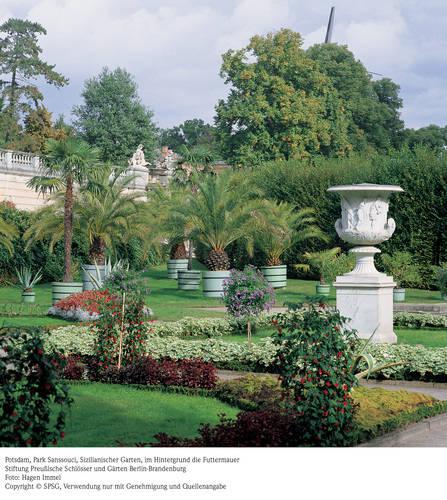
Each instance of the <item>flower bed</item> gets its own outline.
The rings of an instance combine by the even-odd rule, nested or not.
[[[150,335],[147,344],[146,354],[156,359],[168,358],[175,359],[183,359],[200,358],[207,362],[211,362],[220,368],[263,371],[268,371],[271,367],[275,356],[276,350],[270,338],[265,339],[254,345],[230,343],[215,339],[187,340],[176,337],[159,337],[155,335]],[[84,355],[92,355],[94,351],[94,329],[86,326],[70,326],[58,328],[51,331],[47,341],[48,348],[52,351],[62,350],[66,353]]]
[[[84,379],[109,383],[126,384],[157,385],[209,389],[214,388],[217,380],[216,368],[211,363],[207,363],[200,359],[183,359],[179,360],[165,359],[157,360],[150,357],[142,357],[119,369],[115,366],[103,367],[96,358],[90,357],[85,364],[79,355],[71,355],[67,357],[67,362],[63,373],[63,377],[70,380],[79,380]]]
[[[99,318],[100,312],[100,304],[106,301],[110,301],[110,295],[108,291],[100,290],[92,290],[74,294],[59,301],[53,306],[49,308],[48,315],[53,316],[60,317],[67,320],[76,321],[93,321]]]
[[[94,321],[99,320],[101,304],[107,303],[111,301],[111,294],[106,290],[90,290],[71,295],[59,301],[53,306],[49,308],[47,314],[51,316],[59,317],[66,320],[84,322]],[[150,308],[144,307],[144,313],[146,317],[152,316],[152,312]]]

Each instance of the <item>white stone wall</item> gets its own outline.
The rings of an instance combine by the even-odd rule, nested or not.
[[[17,208],[27,210],[34,210],[40,207],[45,203],[45,199],[40,195],[40,196],[33,190],[27,187],[27,182],[34,176],[38,174],[39,162],[39,157],[35,155],[28,153],[6,150],[0,150],[0,201],[6,200],[14,203]]]

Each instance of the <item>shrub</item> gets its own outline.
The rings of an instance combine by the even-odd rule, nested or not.
[[[159,447],[294,447],[306,444],[303,438],[305,434],[305,421],[295,413],[282,409],[268,409],[264,410],[240,412],[234,420],[221,416],[219,425],[213,426],[204,423],[199,429],[199,438],[179,438],[162,433],[155,436],[157,443],[149,445]],[[149,443],[137,443],[137,446],[147,446]]]
[[[224,291],[223,300],[227,308],[228,313],[235,318],[250,318],[255,317],[263,311],[267,311],[274,305],[274,291],[260,271],[256,270],[253,266],[246,266],[243,271],[231,270],[230,275],[224,282],[223,289]]]
[[[439,289],[441,292],[443,296],[447,295],[447,268],[443,267],[440,267],[437,271],[437,282]]]
[[[141,357],[126,365],[120,368],[116,366],[112,366],[100,371],[95,370],[94,362],[91,372],[95,379],[105,382],[111,383],[130,384],[153,385],[175,386],[210,389],[215,387],[217,379],[216,369],[211,363],[207,363],[200,359],[188,359],[174,360],[166,358],[159,360],[149,357]]]
[[[105,280],[104,285],[110,294],[110,298],[104,298],[100,306],[100,315],[95,330],[94,352],[98,362],[98,366],[102,369],[106,369],[111,365],[116,364],[119,368],[145,354],[145,345],[147,338],[147,329],[142,325],[145,318],[145,293],[149,292],[142,287],[135,273],[119,268],[110,273]]]
[[[264,371],[272,369],[276,349],[269,337],[251,346],[244,344],[230,343],[214,339],[194,340],[187,340],[175,337],[159,337],[151,334],[144,342],[144,350],[146,354],[156,359],[168,358],[173,359],[186,359],[199,358],[211,363],[220,368],[243,370]],[[95,351],[96,328],[69,325],[71,326],[53,329],[50,333],[47,343],[49,349],[53,351],[63,349],[66,353],[85,355],[93,355]]]
[[[209,337],[209,338],[232,334],[234,328],[232,322],[225,318],[205,318],[201,319],[197,318],[186,317],[178,321],[172,322],[163,322],[151,323],[149,326],[151,333],[160,337],[167,337],[171,336],[178,337]]]
[[[81,380],[83,377],[85,369],[85,364],[81,362],[81,357],[78,355],[71,355],[66,357],[66,363],[61,376],[65,379],[74,380]]]
[[[423,313],[409,313],[404,312],[400,313],[396,313],[394,316],[394,325],[397,326],[413,328],[425,328],[423,327],[446,328],[447,326],[447,316],[439,314]]]
[[[408,252],[401,251],[397,251],[390,255],[386,254],[381,255],[381,260],[385,271],[391,275],[397,283],[397,287],[418,287],[421,283],[422,279],[420,273],[419,266],[414,263],[412,255]]]
[[[357,379],[349,370],[352,357],[352,350],[355,337],[355,333],[344,328],[344,320],[337,311],[331,310],[324,304],[311,304],[303,313],[302,319],[277,316],[277,333],[274,337],[274,342],[277,346],[277,362],[282,386],[287,395],[286,405],[304,418],[306,425],[303,438],[305,442],[323,446],[336,446],[349,445],[352,441],[352,435],[354,428],[354,405],[350,393]]]
[[[0,383],[2,387],[0,394],[0,446],[46,446],[51,443],[56,444],[59,439],[63,439],[67,406],[71,403],[68,393],[68,388],[59,378],[59,372],[64,365],[64,361],[59,354],[45,352],[42,332],[38,330],[27,331],[2,329],[0,333]]]
[[[225,381],[219,382],[214,392],[217,398],[233,406],[236,406],[244,410],[254,410],[278,407],[283,404],[283,395],[278,378],[271,376],[262,376],[250,374],[235,380]]]
[[[275,301],[275,295],[274,291],[260,271],[256,270],[253,266],[246,266],[243,271],[231,270],[230,277],[225,280],[223,286],[223,300],[227,308],[227,312],[239,323],[245,324],[249,343],[251,340],[252,328],[252,323],[260,313],[270,310]]]
[[[110,302],[111,298],[109,292],[106,290],[91,290],[73,294],[59,301],[47,311],[49,315],[56,316],[71,320],[80,321],[92,321],[98,319],[100,314],[101,305],[106,302]]]

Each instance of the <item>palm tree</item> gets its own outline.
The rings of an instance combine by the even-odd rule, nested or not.
[[[185,184],[170,183],[168,187],[154,186],[148,195],[148,200],[143,209],[144,216],[142,216],[143,223],[141,224],[140,233],[143,237],[146,252],[150,248],[170,247],[170,259],[185,259],[187,256],[185,242],[188,238],[185,216],[176,210],[185,200],[191,191]]]
[[[89,243],[89,253],[90,263],[105,264],[106,249],[115,247],[116,243],[124,241],[133,234],[139,235],[137,215],[141,212],[143,204],[139,199],[142,194],[128,191],[136,176],[125,176],[122,170],[115,170],[110,167],[102,167],[92,171],[87,182],[75,197],[73,204],[73,228],[80,233],[85,233]],[[64,235],[64,197],[58,192],[53,198],[54,203],[46,207],[39,212],[33,225],[25,234],[25,238],[29,239],[29,244],[34,240],[50,237],[50,250],[59,239]]]
[[[215,160],[215,155],[213,151],[205,145],[198,145],[191,147],[187,147],[186,145],[182,145],[179,150],[180,156],[176,170],[174,172],[172,179],[174,183],[183,185],[190,184],[192,179],[194,178],[197,173],[209,173],[211,163]]]
[[[48,139],[45,148],[46,153],[41,168],[41,175],[33,177],[27,185],[43,195],[56,192],[64,192],[63,227],[64,240],[65,266],[63,281],[68,282],[72,281],[72,257],[73,219],[74,187],[76,182],[80,186],[86,179],[88,173],[96,163],[98,158],[98,152],[84,141],[74,137],[68,137],[62,140]]]
[[[12,240],[18,236],[18,230],[12,225],[6,222],[0,218],[0,245],[6,248],[8,252],[12,255],[13,249]]]
[[[313,209],[307,208],[296,210],[294,206],[285,202],[278,203],[270,200],[264,200],[264,216],[256,220],[256,244],[266,253],[266,266],[278,266],[282,264],[282,257],[285,252],[298,242],[313,239],[327,241],[328,237],[316,224],[316,220]]]
[[[138,226],[139,226],[138,216],[141,212],[143,204],[140,193],[130,190],[135,179],[135,176],[126,175],[122,169],[114,171],[109,167],[95,171],[95,176],[91,176],[86,187],[80,194],[75,203],[75,228],[86,233],[89,244],[89,255],[91,263],[96,262],[101,265],[105,263],[105,254],[106,248],[114,248],[116,243],[126,241],[130,236],[139,234]]]
[[[217,176],[209,175],[196,181],[197,193],[189,193],[185,198],[182,204],[172,210],[171,215],[184,221],[187,232],[191,238],[200,242],[207,248],[209,252],[205,263],[210,271],[229,270],[230,262],[226,249],[231,243],[237,240],[245,240],[248,249],[252,252],[254,239],[252,218],[258,216],[263,209],[261,201],[256,198],[256,191],[245,181],[243,176],[226,171]]]

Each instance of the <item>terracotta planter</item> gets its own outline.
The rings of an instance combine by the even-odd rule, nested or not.
[[[222,298],[223,294],[223,284],[224,280],[230,276],[230,271],[203,271],[203,292],[206,297]]]
[[[53,305],[60,300],[69,296],[73,294],[83,292],[83,282],[52,282],[52,303]]]
[[[286,287],[287,283],[287,265],[280,265],[278,266],[264,266],[260,268],[262,273],[270,285],[274,288],[282,288]]]
[[[197,270],[178,270],[178,289],[183,290],[197,290],[200,288],[201,276],[201,271]]]
[[[188,259],[171,259],[167,261],[168,277],[170,279],[177,279],[178,275],[177,274],[179,270],[187,270],[188,266]]]

